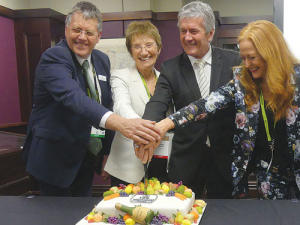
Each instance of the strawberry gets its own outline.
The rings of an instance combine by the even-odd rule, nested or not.
[[[96,222],[92,219],[88,220],[88,223],[91,223]]]
[[[198,204],[194,204],[193,207],[199,207],[199,205]]]

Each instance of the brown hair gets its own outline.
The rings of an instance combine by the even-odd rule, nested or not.
[[[126,42],[126,46],[129,53],[131,54],[131,44],[133,39],[139,36],[146,36],[150,37],[154,39],[157,45],[158,51],[162,48],[161,36],[160,35],[157,28],[150,22],[148,21],[132,21],[128,26],[125,32]]]
[[[257,51],[267,64],[266,79],[270,92],[270,98],[267,106],[272,110],[275,115],[275,121],[287,116],[286,115],[286,111],[291,105],[295,88],[292,82],[294,71],[294,66],[298,63],[296,59],[292,54],[289,49],[281,31],[272,23],[268,21],[261,20],[249,23],[246,27],[242,29],[238,38],[239,43],[244,40],[248,40],[252,42],[256,48]],[[242,66],[241,77],[241,83],[245,88],[246,92],[245,97],[245,103],[250,111],[252,105],[258,101],[260,94],[259,82],[252,78],[250,71],[244,66]]]

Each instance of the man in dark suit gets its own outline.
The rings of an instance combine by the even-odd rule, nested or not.
[[[158,132],[152,122],[139,119],[128,120],[110,112],[113,104],[110,83],[110,63],[107,55],[93,48],[101,38],[102,24],[102,17],[100,11],[92,4],[88,2],[78,2],[66,18],[65,34],[66,38],[43,54],[36,70],[33,100],[33,107],[27,129],[27,136],[23,150],[23,158],[27,165],[26,170],[37,178],[41,194],[45,196],[90,196],[94,172],[93,164],[97,163],[101,168],[101,163],[94,159],[101,158],[109,153],[114,132],[109,130],[118,130],[127,137],[132,139],[141,140],[146,143],[150,140],[157,138]],[[101,146],[101,141],[90,138],[92,129],[93,133],[101,127],[105,129],[105,136],[102,140],[102,150],[98,153]],[[96,140],[96,147],[91,146],[91,140]]]
[[[178,24],[180,32],[180,38],[182,46],[185,52],[162,64],[162,71],[157,83],[154,95],[146,106],[145,112],[143,118],[158,121],[166,117],[169,104],[173,101],[176,111],[192,102],[207,95],[232,79],[232,67],[240,64],[239,53],[232,51],[224,50],[210,45],[214,35],[215,27],[215,19],[214,14],[210,6],[202,2],[197,1],[187,4],[179,11],[178,18]],[[181,181],[195,192],[197,198],[201,198],[205,185],[207,189],[207,197],[212,198],[231,198],[231,190],[232,192],[230,171],[231,159],[231,150],[230,146],[233,139],[234,120],[233,105],[224,111],[216,113],[210,117],[207,121],[194,123],[180,130],[175,130],[175,134],[173,138],[171,155],[170,156],[168,170],[168,177],[173,182],[177,182]],[[161,167],[159,160],[154,158],[150,163],[149,170],[153,170],[156,167]],[[198,59],[202,59],[204,64],[201,73],[197,62]],[[207,86],[202,88],[203,82],[199,76],[205,76]]]

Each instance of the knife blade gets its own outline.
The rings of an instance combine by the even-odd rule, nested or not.
[[[144,165],[144,170],[145,174],[144,179],[144,194],[147,195],[147,191],[148,177],[148,163],[147,161]]]

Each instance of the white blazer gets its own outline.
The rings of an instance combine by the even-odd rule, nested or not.
[[[134,67],[113,71],[111,75],[111,84],[113,95],[114,106],[113,108],[115,113],[127,119],[140,118],[143,116],[146,105],[149,100],[146,90],[136,66],[132,66]],[[116,131],[114,139],[112,143],[110,154],[104,169],[113,176],[129,183],[136,183],[142,180],[144,176],[144,169],[143,164],[135,155],[133,145],[133,141],[123,136],[120,132]],[[159,76],[159,72],[155,70],[156,75]]]

